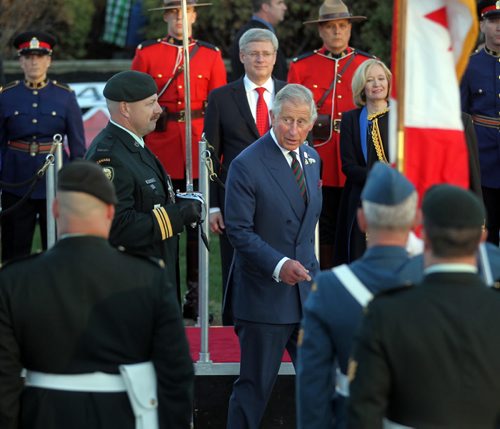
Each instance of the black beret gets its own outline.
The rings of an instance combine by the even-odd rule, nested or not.
[[[133,102],[143,100],[157,93],[158,91],[155,81],[150,75],[142,72],[134,71],[124,71],[116,74],[109,79],[104,87],[103,94],[106,99],[119,102],[123,101],[128,102]]]
[[[446,228],[481,228],[485,221],[485,210],[482,201],[472,192],[456,186],[445,184],[432,186],[424,195],[422,206],[424,225],[431,225]]]
[[[24,32],[16,36],[13,41],[13,45],[17,50],[19,55],[35,54],[44,55],[52,55],[52,50],[56,43],[56,38],[52,35],[48,33],[39,31],[27,31],[29,32]]]
[[[58,175],[57,189],[63,191],[83,192],[91,195],[99,199],[107,204],[115,204],[118,202],[113,184],[106,175],[102,167],[93,162],[85,160],[76,160],[63,166]]]
[[[361,200],[388,206],[393,206],[401,203],[415,191],[415,187],[406,177],[390,166],[381,162],[376,162],[368,173],[367,179],[361,194]]]
[[[500,2],[495,0],[483,0],[478,3],[477,8],[477,12],[480,20],[491,17],[498,16],[500,15]]]

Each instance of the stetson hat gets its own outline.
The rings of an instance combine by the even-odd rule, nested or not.
[[[163,5],[164,6],[155,8],[147,9],[150,11],[176,9],[181,8],[182,4],[180,0],[163,0]],[[186,3],[187,7],[194,7],[209,6],[213,4],[211,3],[197,3],[197,0],[186,0]]]
[[[340,0],[325,0],[319,9],[319,18],[315,20],[309,20],[302,23],[305,24],[309,24],[325,22],[336,20],[346,19],[352,22],[360,22],[366,20],[367,18],[363,16],[353,16],[350,12],[347,6]]]

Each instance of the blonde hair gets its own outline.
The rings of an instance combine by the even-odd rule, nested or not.
[[[363,107],[366,103],[366,96],[364,90],[366,84],[368,71],[375,65],[381,66],[386,76],[388,83],[388,88],[387,97],[388,99],[391,89],[391,85],[392,73],[382,61],[377,59],[369,59],[361,64],[356,70],[352,80],[352,86],[353,100],[357,107]]]

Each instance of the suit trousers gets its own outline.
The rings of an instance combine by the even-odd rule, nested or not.
[[[235,331],[239,338],[241,357],[240,374],[233,386],[232,394],[229,401],[227,429],[258,429],[277,377],[285,348],[287,350],[295,367],[299,324],[266,324],[235,319]]]

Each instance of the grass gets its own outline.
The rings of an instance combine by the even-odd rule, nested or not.
[[[213,315],[214,319],[212,325],[222,325],[221,313],[222,293],[221,268],[219,245],[219,240],[218,235],[210,233],[209,240],[210,244],[209,261],[209,313]],[[181,286],[181,296],[183,296],[186,290],[185,277],[186,267],[185,248],[186,234],[182,233],[180,240],[180,264]],[[33,241],[32,252],[36,252],[41,250],[41,242],[39,229],[37,227]]]

